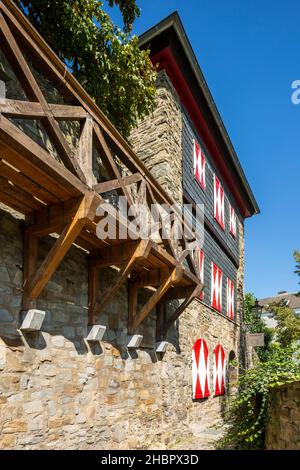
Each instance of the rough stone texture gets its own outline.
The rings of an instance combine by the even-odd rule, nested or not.
[[[155,352],[155,312],[145,320],[136,333],[144,336],[141,348],[130,352],[126,346],[128,340],[127,329],[128,294],[126,285],[121,289],[96,322],[108,326],[102,345],[90,345],[86,342],[88,289],[87,261],[85,252],[73,246],[46,287],[38,301],[36,307],[46,311],[42,332],[22,336],[18,330],[22,291],[23,250],[22,221],[2,209],[0,217],[0,449],[100,449],[171,448],[191,436],[205,436],[209,427],[219,422],[226,400],[226,396],[193,401],[191,386],[191,351],[196,338],[204,337],[209,347],[212,380],[212,351],[220,340],[228,356],[231,350],[239,357],[241,336],[238,316],[236,324],[199,301],[195,300],[168,334],[169,345],[166,354],[158,356]],[[164,72],[158,78],[158,107],[154,114],[141,123],[140,128],[131,135],[134,146],[158,180],[177,202],[182,202],[181,142],[181,118],[178,97]],[[100,290],[110,285],[117,271],[107,268],[101,277]],[[241,266],[239,271],[238,296],[240,307],[243,291],[243,237],[241,236]],[[39,255],[41,261],[53,243],[53,238],[47,237],[40,242]],[[144,289],[143,297],[150,293]]]
[[[271,404],[269,421],[266,430],[266,449],[271,450],[283,450],[287,449],[292,450],[300,449],[300,382],[297,382],[281,387],[273,391],[270,398]]]
[[[137,154],[146,165],[158,181],[173,198],[175,202],[182,203],[182,155],[181,140],[182,126],[181,105],[177,94],[165,71],[163,70],[158,74],[157,83],[157,105],[156,109],[152,115],[142,121],[137,129],[132,131],[130,141]]]

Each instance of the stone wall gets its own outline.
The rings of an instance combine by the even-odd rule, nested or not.
[[[85,341],[87,329],[87,266],[86,253],[73,246],[38,301],[37,307],[46,310],[46,318],[41,333],[22,336],[17,329],[21,304],[23,254],[22,222],[3,210],[0,215],[0,448],[34,449],[93,448],[99,449],[122,448],[165,448],[192,432],[193,426],[204,427],[218,419],[226,398],[220,397],[193,402],[191,398],[191,348],[197,338],[204,337],[208,343],[211,364],[213,347],[221,340],[226,352],[237,349],[239,341],[239,327],[197,301],[192,304],[169,334],[170,346],[163,357],[156,357],[154,346],[154,319],[150,317],[143,330],[145,341],[137,352],[131,352],[126,348],[127,334],[127,286],[123,288],[99,320],[110,327],[100,347],[91,349]],[[53,241],[48,236],[41,245],[41,256],[45,253]],[[101,281],[109,282],[113,273],[108,271]]]
[[[212,382],[212,355],[214,347],[221,342],[228,357],[231,350],[240,358],[240,338],[239,315],[234,323],[196,299],[168,333],[169,346],[163,357],[155,354],[155,311],[138,329],[145,336],[140,349],[134,352],[127,349],[127,328],[128,294],[126,284],[118,293],[99,318],[99,323],[107,325],[107,332],[101,345],[91,348],[85,341],[87,329],[88,275],[86,253],[75,246],[72,247],[38,300],[37,307],[47,312],[41,333],[21,335],[18,328],[22,289],[23,251],[23,222],[7,210],[0,210],[0,449],[100,449],[169,448],[196,430],[201,431],[219,420],[226,401],[226,395],[193,402],[191,382],[191,350],[196,339],[203,337],[208,343]],[[178,98],[166,75],[163,71],[158,78],[158,107],[152,116],[147,117],[132,135],[132,142],[137,152],[160,182],[176,201],[182,202],[181,141],[181,116]],[[240,238],[242,256],[238,284],[238,301],[240,307],[243,290],[243,237]],[[116,274],[113,269],[106,269],[101,276],[99,288],[104,289]],[[46,254],[54,239],[48,236],[41,241],[39,251],[40,260]]]
[[[296,382],[291,384],[281,387],[273,391],[270,398],[270,416],[266,431],[266,449],[271,450],[283,450],[287,449],[292,450],[300,450],[300,382]]]

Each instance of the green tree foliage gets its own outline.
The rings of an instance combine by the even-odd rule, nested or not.
[[[270,404],[270,393],[273,388],[300,380],[300,346],[294,341],[300,338],[300,321],[294,314],[293,310],[283,304],[269,305],[270,310],[279,324],[273,332],[265,326],[255,311],[255,298],[253,294],[246,294],[244,306],[244,319],[250,332],[263,332],[265,336],[265,348],[255,348],[260,361],[251,369],[241,371],[239,379],[239,394],[230,401],[224,417],[227,428],[225,436],[219,443],[218,448],[249,449],[262,449],[264,445],[264,438],[265,428],[268,418],[268,412]]]
[[[265,427],[268,417],[268,410],[270,403],[270,391],[274,388],[300,380],[300,372],[299,361],[300,357],[299,350],[294,347],[288,347],[284,348],[277,344],[270,346],[267,360],[261,362],[254,368],[245,371],[241,374],[239,382],[239,394],[230,403],[225,416],[225,423],[228,425],[226,434],[223,439],[219,442],[218,447],[222,449],[260,449],[264,448],[264,437]]]
[[[39,32],[69,68],[102,110],[111,120],[120,132],[126,137],[138,121],[153,110],[155,105],[156,89],[155,85],[156,73],[149,56],[149,51],[141,51],[138,46],[138,38],[130,34],[132,24],[139,13],[135,0],[108,0],[109,6],[118,5],[123,17],[124,25],[123,30],[117,28],[103,8],[103,2],[95,0],[15,0]]]
[[[287,306],[278,304],[269,307],[269,310],[274,313],[274,317],[278,324],[276,327],[276,339],[283,348],[290,345],[296,340],[300,340],[300,319],[296,317],[293,310]]]

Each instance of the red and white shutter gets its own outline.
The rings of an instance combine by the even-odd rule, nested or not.
[[[209,372],[209,361],[208,348],[205,339],[198,339],[195,343],[193,347],[192,354],[192,391],[193,399],[200,399],[208,397],[210,395]]]
[[[223,274],[221,270],[216,264],[212,262],[211,271],[211,306],[221,312],[222,308],[222,282]]]
[[[214,396],[217,396],[225,394],[226,367],[225,354],[223,347],[219,343],[214,350],[213,355],[213,386]]]
[[[229,206],[230,224],[230,232],[235,239],[236,237],[236,214],[234,209],[230,204]]]
[[[194,251],[194,258],[198,274],[199,278],[201,283],[204,284],[204,251],[202,250],[198,247],[196,247]],[[203,290],[199,296],[200,301],[201,300],[204,300],[204,292]]]
[[[214,216],[217,221],[223,230],[224,230],[225,226],[224,207],[224,191],[222,186],[219,180],[215,174],[214,177]]]
[[[234,319],[235,313],[235,286],[233,282],[228,278],[227,279],[227,315],[230,319]]]
[[[194,139],[194,175],[196,179],[199,183],[203,190],[205,190],[206,186],[205,175],[205,158],[203,153],[200,147],[196,141]]]

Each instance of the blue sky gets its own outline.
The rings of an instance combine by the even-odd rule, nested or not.
[[[300,42],[299,3],[295,0],[252,0],[247,2],[243,0],[188,0],[137,0],[142,15],[134,25],[134,34],[140,34],[175,10],[179,12],[188,36],[246,174],[261,209],[261,214],[246,221],[246,290],[253,292],[258,298],[275,294],[280,290],[294,291],[298,289],[298,280],[294,272],[293,249],[300,249],[300,105],[293,105],[291,101],[291,83],[300,78],[300,65],[299,46]],[[108,9],[114,21],[121,21],[118,13]]]

